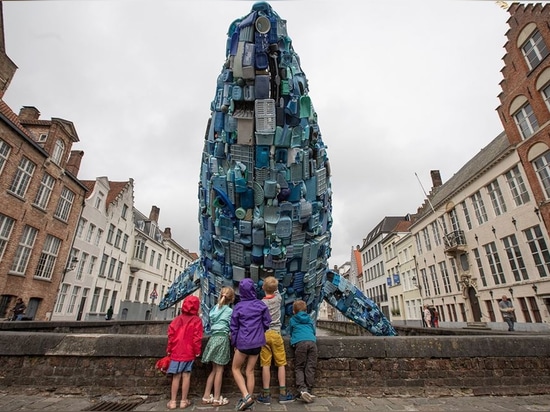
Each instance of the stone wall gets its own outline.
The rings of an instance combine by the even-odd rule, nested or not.
[[[358,336],[336,336],[318,337],[319,361],[314,391],[318,394],[342,395],[347,394],[372,396],[445,395],[513,395],[550,393],[550,335],[526,336],[508,334],[503,336],[408,336],[386,337]],[[155,362],[165,354],[166,335],[112,334],[74,334],[39,332],[20,332],[2,331],[0,335],[0,379],[2,386],[12,392],[36,392],[47,391],[59,394],[108,395],[133,395],[166,396],[169,392],[169,379],[154,369]],[[201,396],[209,369],[208,365],[196,364],[192,376],[191,397]],[[293,353],[286,340],[288,357],[287,387],[294,388],[293,364]],[[236,387],[228,367],[225,371],[223,393],[237,393]],[[257,367],[256,389],[260,387],[260,371]],[[276,384],[276,375],[273,369],[272,382]]]

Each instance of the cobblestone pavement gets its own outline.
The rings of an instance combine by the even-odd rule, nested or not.
[[[300,401],[284,404],[280,404],[275,400],[269,405],[255,404],[251,410],[259,412],[266,411],[308,411],[312,412],[335,411],[489,411],[550,411],[550,395],[536,395],[534,396],[497,397],[472,397],[468,396],[424,398],[414,397],[391,397],[381,398],[359,397],[317,397],[313,403],[307,404]],[[127,397],[108,397],[94,398],[74,396],[39,395],[22,395],[0,392],[0,411],[84,411],[88,410],[103,411],[167,411],[167,399],[141,397],[137,396]],[[231,403],[222,407],[201,406],[199,398],[191,398],[193,404],[185,411],[233,411],[238,398],[234,396],[229,399]]]

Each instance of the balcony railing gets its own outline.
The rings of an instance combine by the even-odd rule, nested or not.
[[[447,234],[444,236],[445,252],[453,252],[459,250],[464,250],[467,244],[465,236],[463,230],[458,230]]]

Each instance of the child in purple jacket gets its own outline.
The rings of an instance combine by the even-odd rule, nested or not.
[[[248,277],[239,282],[240,301],[234,307],[230,324],[231,342],[235,349],[232,366],[233,377],[242,395],[236,406],[236,410],[243,411],[249,408],[254,404],[253,393],[255,384],[254,371],[262,346],[266,345],[265,332],[269,329],[271,318],[267,306],[257,298],[254,282]],[[246,361],[246,381],[240,369]]]

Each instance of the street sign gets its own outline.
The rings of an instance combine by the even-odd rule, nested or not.
[[[153,290],[150,295],[150,299],[155,300],[157,297],[158,299],[158,294],[156,290]]]

